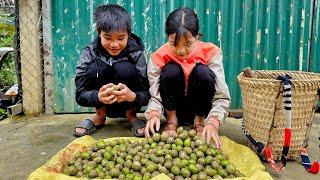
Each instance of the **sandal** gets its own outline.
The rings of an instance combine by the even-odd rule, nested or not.
[[[144,133],[139,134],[138,131],[139,129],[144,128],[146,127],[146,123],[145,121],[140,119],[137,119],[130,122],[130,123],[132,134],[137,137],[143,137],[145,136]]]
[[[86,119],[82,121],[75,127],[73,135],[77,137],[80,137],[86,135],[90,135],[94,133],[97,129],[102,129],[100,128],[104,127],[104,124],[99,125],[95,126],[94,122],[89,119]],[[77,128],[81,128],[86,130],[82,133],[76,131]]]
[[[178,126],[178,122],[176,121],[167,121],[163,129],[163,131],[175,131],[176,133]]]

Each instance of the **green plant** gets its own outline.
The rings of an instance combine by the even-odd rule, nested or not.
[[[4,114],[5,116],[6,110],[5,109],[0,108],[0,120]]]

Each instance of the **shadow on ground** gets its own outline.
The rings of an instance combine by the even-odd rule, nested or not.
[[[34,117],[21,117],[13,119],[7,119],[0,121],[0,155],[1,153],[0,169],[1,179],[26,179],[30,173],[47,161],[60,150],[76,139],[72,134],[75,125],[83,119],[92,116],[88,114],[67,114],[65,115],[58,115]],[[274,173],[272,169],[265,163],[264,164],[268,172],[272,175],[274,179],[300,179],[309,180],[320,179],[320,174],[314,175],[306,172],[303,167],[297,161],[289,162],[284,172],[280,173]],[[109,119],[106,126],[98,131],[93,136],[95,139],[121,136],[132,136],[125,119]],[[232,118],[227,118],[222,127],[220,134],[224,135],[241,144],[246,144],[246,139],[241,130],[240,121]],[[318,137],[318,133],[320,130],[320,114],[317,114],[314,120],[309,139],[309,155],[314,161],[320,154]]]

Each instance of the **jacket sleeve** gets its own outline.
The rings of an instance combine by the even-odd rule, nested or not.
[[[132,55],[137,59],[136,65],[135,65],[137,69],[141,79],[140,82],[142,87],[141,90],[135,92],[136,96],[134,103],[139,107],[146,105],[147,105],[148,102],[150,98],[149,87],[149,85],[147,75],[147,65],[145,57],[143,53],[143,51],[139,51]]]
[[[231,99],[228,87],[225,80],[224,70],[222,61],[223,57],[222,56],[222,51],[221,53],[213,57],[209,63],[208,66],[214,73],[216,77],[215,82],[216,80],[215,89],[216,90],[212,101],[212,108],[209,113],[207,118],[205,119],[205,123],[207,122],[210,117],[215,117],[222,123],[223,120],[227,117],[231,100]]]
[[[87,107],[98,107],[102,106],[102,104],[98,99],[98,90],[94,90],[90,87],[94,86],[91,84],[94,82],[89,82],[87,79],[87,73],[90,63],[92,63],[92,56],[89,47],[87,47],[83,52],[77,64],[76,69],[75,85],[76,87],[76,101],[79,105]]]
[[[163,107],[159,89],[159,82],[161,70],[160,67],[159,67],[155,64],[154,63],[152,59],[151,58],[148,62],[148,66],[147,71],[149,83],[150,87],[149,90],[151,97],[148,104],[147,109],[145,112],[146,119],[149,120],[149,115],[150,117],[151,113],[156,115],[160,117],[163,112]]]

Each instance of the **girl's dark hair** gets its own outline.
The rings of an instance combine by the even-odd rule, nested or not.
[[[118,5],[114,4],[110,4],[108,5],[104,5],[97,7],[96,11],[94,13],[94,20],[96,24],[96,28],[99,34],[100,34],[101,31],[109,32],[114,31],[119,31],[123,30],[128,32],[128,34],[130,34],[132,29],[131,28],[131,18],[128,12],[122,7]]]
[[[182,36],[186,37],[189,30],[193,36],[196,37],[197,35],[201,35],[199,32],[199,21],[197,16],[195,12],[189,8],[187,7],[182,7],[177,9],[170,13],[166,20],[166,29],[165,29],[167,36],[176,33],[176,35],[174,45],[176,46],[177,43],[181,36]]]

